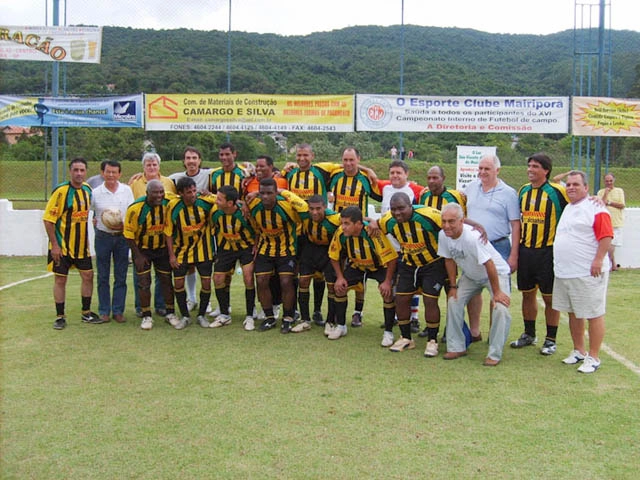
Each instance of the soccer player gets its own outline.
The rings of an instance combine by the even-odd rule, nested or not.
[[[65,304],[67,277],[70,267],[76,267],[80,273],[81,281],[82,322],[97,324],[103,323],[99,316],[91,311],[91,305],[93,286],[93,270],[89,246],[88,219],[91,202],[91,188],[84,182],[87,171],[87,163],[84,158],[76,157],[69,164],[69,181],[60,184],[54,189],[46,207],[43,217],[44,227],[49,240],[48,261],[48,270],[55,274],[53,292],[57,318],[53,325],[54,329],[61,330],[66,327]]]
[[[151,311],[151,266],[155,268],[156,278],[159,282],[166,307],[166,321],[176,328],[179,322],[174,310],[174,302],[173,289],[171,282],[171,268],[164,233],[165,226],[169,220],[167,211],[168,201],[165,197],[165,191],[161,180],[148,180],[146,188],[147,195],[139,198],[128,207],[124,225],[124,236],[131,250],[137,279],[137,286],[142,317],[141,326],[142,330],[150,330],[153,326],[153,319]]]
[[[383,334],[382,346],[389,347],[394,344],[393,329],[395,314],[393,287],[398,255],[386,236],[379,234],[371,238],[365,228],[362,211],[356,206],[349,206],[340,213],[341,225],[334,235],[329,248],[329,254],[336,276],[334,287],[335,293],[336,325],[327,335],[330,340],[336,340],[347,334],[346,320],[347,300],[347,293],[349,289],[358,289],[362,291],[367,278],[374,278],[378,283],[378,288],[383,300],[383,310],[385,325],[385,330]]]
[[[298,302],[302,321],[291,330],[296,333],[309,330],[311,327],[309,303],[310,298],[309,289],[312,280],[318,272],[322,274],[328,285],[328,310],[327,321],[325,325],[326,331],[330,331],[335,321],[335,296],[333,286],[335,279],[335,273],[328,255],[329,246],[334,234],[340,225],[340,215],[327,208],[327,201],[320,195],[314,195],[308,199],[309,211],[309,218],[303,220],[303,230],[306,240],[299,255],[299,273]]]
[[[308,216],[308,206],[305,201],[288,191],[278,192],[274,178],[265,178],[260,181],[259,197],[251,199],[248,205],[258,236],[257,253],[255,265],[255,272],[259,299],[266,317],[259,327],[260,331],[267,331],[276,325],[273,309],[273,300],[269,285],[270,277],[276,272],[280,282],[284,313],[280,333],[289,333],[292,327],[295,309],[295,299],[294,276],[297,266],[296,261],[297,225]]]
[[[213,204],[213,198],[206,201],[198,193],[195,181],[188,177],[184,177],[177,181],[176,187],[180,197],[171,201],[168,207],[169,218],[165,227],[165,234],[169,256],[169,262],[173,270],[175,295],[182,317],[177,329],[182,329],[189,325],[190,318],[185,289],[185,277],[190,268],[194,267],[199,273],[201,280],[201,286],[197,318],[197,323],[204,328],[209,327],[209,322],[205,319],[206,310],[211,294],[211,279],[213,260],[213,245],[209,217]]]
[[[444,169],[438,165],[434,165],[427,171],[427,187],[420,193],[418,203],[434,208],[441,211],[444,205],[448,203],[458,203],[463,207],[463,211],[466,211],[466,199],[458,190],[447,188],[444,183],[445,179]]]
[[[244,178],[244,172],[236,165],[237,152],[233,144],[229,143],[223,143],[218,150],[218,158],[221,166],[210,171],[208,190],[215,194],[221,186],[226,185],[234,186],[239,193],[243,193],[242,185]]]
[[[569,200],[564,186],[548,181],[553,164],[547,154],[537,153],[527,158],[527,174],[530,182],[522,186],[518,192],[522,221],[522,225],[519,249],[517,278],[518,288],[523,294],[522,309],[524,325],[524,333],[516,340],[511,343],[512,348],[520,348],[537,343],[535,324],[538,310],[537,299],[537,291],[540,290],[545,305],[546,337],[540,352],[544,355],[553,355],[556,350],[556,336],[559,323],[560,313],[552,308],[552,298],[554,278],[553,265],[553,244],[555,239],[556,229],[562,213]]]
[[[438,235],[441,228],[441,216],[438,210],[425,206],[413,206],[407,193],[399,192],[393,195],[390,201],[390,209],[378,222],[382,233],[392,235],[400,245],[402,256],[397,265],[398,277],[395,300],[398,323],[402,337],[391,346],[390,351],[398,352],[415,348],[415,343],[411,336],[410,315],[411,298],[417,293],[422,293],[425,308],[425,317],[428,340],[424,356],[435,357],[438,353],[437,337],[440,323],[440,312],[438,301],[441,289],[445,286],[446,276],[444,261],[437,253],[438,247]]]
[[[209,326],[213,328],[225,326],[231,323],[230,308],[230,297],[228,279],[232,277],[237,260],[240,262],[245,286],[245,297],[246,315],[243,325],[245,330],[250,331],[255,329],[253,314],[255,303],[254,264],[254,253],[255,231],[252,225],[244,216],[237,203],[239,199],[239,194],[236,188],[230,185],[224,185],[219,188],[216,197],[216,203],[211,211],[210,223],[213,231],[217,246],[217,254],[214,265],[214,287],[219,306],[220,312]]]

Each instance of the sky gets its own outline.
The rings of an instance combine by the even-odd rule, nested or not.
[[[328,31],[358,25],[399,25],[401,21],[402,0],[231,0],[231,27],[233,31],[272,33],[283,35],[305,35],[313,32]],[[468,28],[493,33],[547,34],[573,29],[575,0],[404,0],[404,23],[410,25]],[[163,29],[227,30],[229,23],[229,0],[183,0],[176,2],[164,0],[60,0],[60,25],[89,25]],[[0,0],[0,20],[4,25],[21,26],[53,25],[52,0]],[[640,0],[605,0],[609,6],[611,29],[640,31]],[[576,0],[582,5],[577,16],[577,25],[598,27],[598,0]],[[66,24],[64,7],[66,2]],[[47,4],[49,15],[45,15]]]

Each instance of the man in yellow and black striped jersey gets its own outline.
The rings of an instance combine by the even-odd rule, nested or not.
[[[215,194],[222,185],[232,185],[242,196],[243,188],[243,181],[245,177],[244,173],[240,167],[236,165],[237,152],[234,145],[230,143],[223,143],[218,150],[218,156],[221,166],[211,170],[209,178],[209,191]]]
[[[298,234],[297,227],[308,215],[308,204],[295,194],[285,190],[278,192],[276,181],[272,178],[265,178],[260,181],[259,196],[250,200],[248,205],[258,237],[255,271],[258,296],[266,317],[259,328],[260,332],[268,330],[277,325],[273,310],[272,295],[269,286],[270,278],[275,272],[278,276],[281,288],[284,314],[280,333],[288,333],[292,330],[295,307],[295,298],[294,277],[297,265],[296,259]]]
[[[538,310],[537,301],[537,291],[540,290],[545,305],[546,337],[540,352],[544,355],[552,355],[556,350],[556,338],[560,315],[552,306],[552,295],[554,279],[553,262],[553,244],[558,223],[563,210],[569,202],[564,185],[549,182],[552,165],[551,159],[545,153],[537,153],[527,158],[527,174],[530,182],[522,186],[518,192],[522,223],[519,250],[517,278],[518,288],[523,294],[522,308],[524,331],[521,336],[510,344],[512,348],[519,348],[537,343],[535,324]]]
[[[168,201],[165,197],[165,192],[163,184],[159,179],[148,180],[146,187],[146,195],[139,198],[128,207],[124,223],[124,229],[123,234],[131,250],[135,270],[137,277],[137,285],[142,317],[141,328],[149,331],[153,326],[153,319],[151,311],[151,267],[154,266],[157,278],[166,307],[166,319],[174,328],[179,322],[174,309],[174,299],[171,281],[171,271],[164,233],[165,224],[168,220],[167,211]]]
[[[66,327],[65,304],[67,277],[70,267],[78,268],[81,279],[82,322],[96,324],[104,323],[97,314],[91,311],[91,304],[93,288],[93,271],[89,245],[88,222],[91,198],[91,187],[85,183],[87,171],[87,163],[84,158],[76,157],[69,164],[69,181],[64,182],[55,188],[47,204],[43,218],[44,227],[49,240],[48,261],[47,269],[55,274],[53,292],[56,311],[56,319],[53,325],[54,329],[61,330]]]

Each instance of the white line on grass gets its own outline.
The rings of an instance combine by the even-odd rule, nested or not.
[[[17,286],[21,284],[51,276],[54,273],[50,272],[43,275],[22,280],[4,286],[0,286],[0,291],[13,287]]]

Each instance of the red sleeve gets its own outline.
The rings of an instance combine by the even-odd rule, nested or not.
[[[418,204],[419,203],[421,194],[425,187],[421,186],[414,182],[409,182],[409,185],[412,190],[414,194],[414,204]]]
[[[390,180],[382,180],[378,179],[378,187],[381,193],[383,189],[386,186],[391,184]]]
[[[593,227],[595,236],[599,242],[602,238],[611,237],[613,238],[614,234],[610,215],[606,212],[600,212],[595,215]]]

